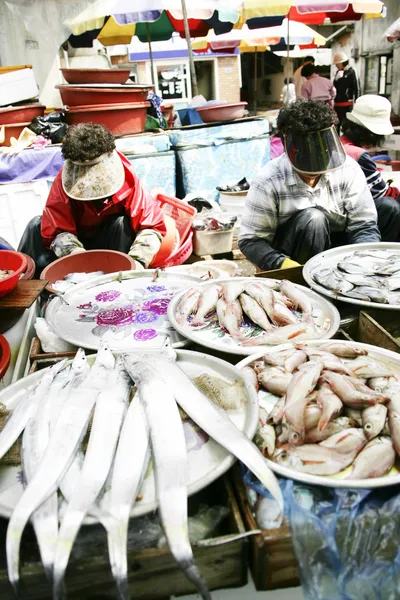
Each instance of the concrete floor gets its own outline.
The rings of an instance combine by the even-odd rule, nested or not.
[[[249,583],[244,587],[235,589],[219,590],[212,592],[212,596],[213,600],[303,600],[303,596],[301,587],[291,588],[280,590],[265,592],[256,592],[249,573]],[[180,596],[178,600],[199,600],[199,595],[188,595],[186,596]]]

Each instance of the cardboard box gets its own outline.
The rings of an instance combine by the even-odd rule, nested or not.
[[[0,74],[0,106],[7,106],[14,103],[34,98],[38,95],[39,91],[33,70],[29,68],[25,68],[16,71]]]

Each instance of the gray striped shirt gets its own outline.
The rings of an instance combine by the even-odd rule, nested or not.
[[[349,243],[374,242],[381,240],[377,226],[377,214],[374,202],[361,168],[352,158],[347,157],[343,166],[329,173],[323,174],[314,189],[307,185],[295,171],[285,153],[269,162],[253,180],[247,197],[240,232],[239,241],[257,238],[265,241],[268,245],[272,245],[277,229],[297,213],[302,210],[313,207],[322,210],[327,217],[332,232],[347,232],[349,239]],[[282,254],[274,253],[274,265],[269,268],[278,268],[286,257]]]

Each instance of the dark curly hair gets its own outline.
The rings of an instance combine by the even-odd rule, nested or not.
[[[360,147],[369,146],[375,147],[376,146],[382,146],[385,140],[385,136],[376,134],[372,132],[368,129],[358,124],[353,122],[346,118],[343,120],[341,125],[343,133],[352,143]]]
[[[335,111],[327,104],[321,101],[315,100],[309,100],[299,99],[288,106],[284,106],[280,111],[278,115],[277,122],[278,135],[282,138],[286,133],[294,133],[301,134],[328,128],[338,123],[338,119]]]
[[[316,68],[313,63],[309,63],[304,66],[301,71],[301,75],[306,78],[309,77],[316,72]]]
[[[101,125],[90,123],[83,123],[75,126],[71,126],[68,130],[63,142],[62,149],[62,154],[65,159],[81,162],[94,159],[105,153],[111,153],[115,148],[115,142],[114,137],[108,129]]]

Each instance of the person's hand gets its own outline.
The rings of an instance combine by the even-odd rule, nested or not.
[[[302,266],[301,264],[287,257],[283,262],[280,267],[280,269],[283,269],[297,267]]]
[[[86,249],[81,247],[78,247],[74,249],[70,254],[71,255],[77,254],[81,253],[86,252]]]
[[[136,260],[134,260],[135,270],[138,271],[143,271],[145,270],[145,266],[144,268],[143,264]]]

